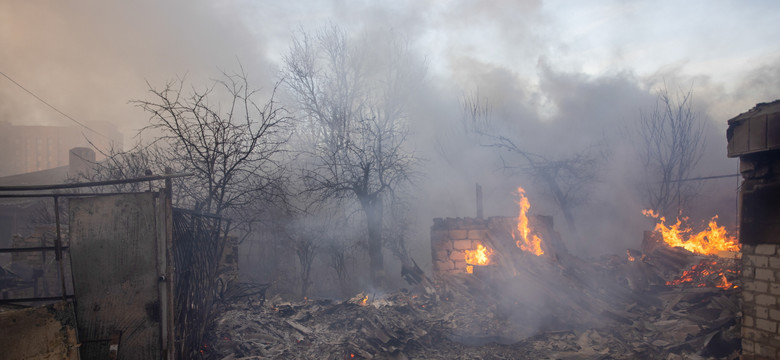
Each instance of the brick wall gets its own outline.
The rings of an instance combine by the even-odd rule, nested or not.
[[[467,266],[465,258],[465,250],[476,250],[479,244],[488,245],[483,242],[486,238],[488,230],[488,220],[475,218],[445,218],[447,219],[436,218],[431,229],[431,241],[434,276],[437,277],[443,274],[450,274],[465,273]]]
[[[776,359],[780,358],[780,297],[780,285],[777,281],[780,277],[780,244],[759,244],[755,245],[743,245],[742,249],[743,273],[742,308],[743,317],[742,322],[742,333],[743,359]]]
[[[447,274],[467,273],[466,250],[476,250],[480,244],[494,252],[491,258],[491,264],[499,264],[503,252],[505,256],[512,252],[521,251],[516,245],[516,241],[513,236],[516,231],[517,223],[517,217],[496,217],[484,219],[476,218],[435,218],[431,231],[431,242],[434,278]],[[542,248],[546,257],[554,257],[558,254],[566,252],[566,248],[563,244],[559,234],[553,230],[553,220],[551,216],[531,215],[528,220],[532,233],[542,237]]]
[[[742,300],[742,360],[780,359],[780,235],[780,154],[780,99],[770,103],[758,104],[752,109],[729,120],[727,134],[729,157],[739,157],[741,174],[743,179],[739,192],[739,240],[742,245],[743,279]]]

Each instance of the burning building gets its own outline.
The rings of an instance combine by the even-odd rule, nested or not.
[[[538,256],[553,256],[558,253],[567,251],[558,233],[553,230],[553,220],[551,216],[529,215],[530,203],[523,188],[518,188],[517,194],[519,211],[517,217],[491,217],[484,220],[480,215],[476,218],[436,218],[431,229],[431,243],[434,277],[446,274],[473,273],[475,268],[500,264],[502,255],[514,252],[522,252]]]

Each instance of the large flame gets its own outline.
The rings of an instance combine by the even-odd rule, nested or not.
[[[718,226],[717,222],[718,216],[716,215],[709,221],[708,228],[697,233],[693,233],[691,228],[683,225],[683,221],[679,217],[675,224],[667,225],[665,218],[652,210],[643,210],[642,213],[647,216],[655,218],[659,220],[655,227],[655,231],[661,233],[665,243],[672,247],[681,247],[689,251],[700,254],[709,255],[718,255],[719,252],[728,251],[740,251],[740,246],[734,236],[729,236],[724,226]]]
[[[534,234],[531,234],[531,230],[528,225],[529,223],[527,213],[530,207],[530,203],[528,199],[525,195],[525,190],[519,186],[517,191],[519,196],[518,204],[519,206],[519,211],[517,229],[520,234],[520,238],[518,239],[513,235],[516,241],[516,246],[525,251],[530,252],[538,256],[544,254],[544,252],[541,247],[542,238]]]
[[[468,273],[473,273],[473,265],[488,265],[490,262],[490,257],[494,251],[479,243],[476,250],[465,250],[465,260],[468,265],[466,269]]]
[[[479,243],[476,250],[465,250],[465,256],[467,264],[476,265],[488,265],[490,262],[490,256],[492,255],[493,251]]]

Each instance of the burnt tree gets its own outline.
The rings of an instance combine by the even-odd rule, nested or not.
[[[218,214],[247,205],[263,196],[283,196],[280,190],[285,168],[281,164],[285,144],[289,136],[288,129],[289,119],[286,110],[278,105],[274,98],[275,88],[268,100],[260,101],[258,90],[251,88],[243,69],[240,73],[232,74],[223,73],[223,77],[204,88],[191,87],[189,91],[185,91],[186,77],[170,81],[158,90],[150,86],[150,100],[134,100],[133,103],[150,114],[150,124],[144,130],[156,137],[155,143],[162,149],[160,161],[170,164],[176,172],[194,173],[194,177],[183,180],[178,184],[184,191],[181,202],[187,203],[200,211]]]
[[[500,156],[503,170],[522,172],[530,176],[533,181],[544,189],[563,215],[568,228],[572,234],[576,234],[576,225],[573,210],[587,200],[587,187],[595,181],[600,163],[600,157],[594,154],[595,147],[590,147],[567,156],[559,157],[547,156],[532,152],[519,145],[519,141],[509,135],[498,135],[503,132],[498,130],[492,120],[490,104],[486,99],[480,99],[478,95],[471,95],[463,98],[461,102],[462,109],[463,125],[466,132],[475,134],[479,137],[481,146],[494,148],[507,151],[513,156]],[[504,134],[511,134],[511,132],[503,131]]]
[[[671,95],[666,88],[659,91],[654,107],[649,110],[640,112],[638,134],[641,142],[640,155],[646,174],[645,192],[649,207],[665,216],[679,216],[685,207],[697,194],[697,185],[691,182],[679,181],[689,178],[703,154],[705,143],[705,125],[700,114],[692,109],[692,90]]]
[[[406,44],[392,37],[380,46],[369,46],[367,39],[349,37],[342,29],[334,26],[314,33],[302,32],[293,38],[288,54],[284,58],[283,80],[298,110],[298,136],[304,147],[302,158],[304,165],[302,172],[306,191],[318,194],[321,199],[352,199],[357,201],[365,217],[371,279],[374,286],[381,286],[384,275],[382,248],[382,230],[386,197],[398,186],[410,181],[417,158],[407,147],[407,114],[405,108],[416,83],[422,78],[424,71],[416,62]]]

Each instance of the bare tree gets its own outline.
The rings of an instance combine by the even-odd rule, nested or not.
[[[320,243],[323,235],[322,229],[317,226],[310,225],[299,222],[295,222],[293,227],[288,229],[288,236],[297,256],[300,268],[301,296],[305,298],[309,295],[309,290],[311,283],[311,269],[316,255],[320,247]]]
[[[407,200],[399,196],[393,196],[388,207],[388,215],[385,222],[385,233],[387,234],[384,240],[384,246],[390,250],[393,255],[405,266],[412,266],[412,259],[407,246],[407,240],[411,234],[414,223],[411,206]]]
[[[292,40],[290,51],[284,58],[284,82],[300,112],[299,136],[306,145],[303,175],[307,190],[319,194],[322,199],[354,199],[359,203],[366,220],[371,279],[374,286],[381,286],[384,275],[382,248],[382,229],[385,197],[397,186],[410,180],[417,158],[406,146],[407,132],[405,107],[415,83],[421,79],[424,70],[415,63],[407,45],[395,39],[385,42],[386,48],[363,46],[358,40],[351,38],[340,28],[334,26],[313,34],[302,32]]]
[[[178,185],[187,192],[185,197],[198,210],[221,215],[226,209],[237,208],[249,204],[260,196],[280,196],[279,187],[284,174],[284,168],[280,162],[284,144],[289,137],[287,127],[289,118],[284,108],[279,106],[274,98],[275,89],[270,98],[263,103],[258,102],[258,90],[250,88],[246,75],[242,70],[239,74],[223,74],[223,79],[214,81],[210,86],[202,89],[193,88],[186,94],[184,90],[186,78],[168,82],[161,90],[150,86],[151,100],[134,100],[136,105],[151,114],[149,126],[143,130],[159,134],[156,141],[165,151],[163,161],[172,165],[176,171],[196,174],[192,179],[181,181]]]
[[[489,102],[484,99],[480,99],[478,95],[465,96],[462,102],[463,123],[466,131],[476,134],[481,137],[483,146],[505,150],[515,156],[507,157],[501,156],[503,170],[517,171],[530,175],[534,182],[545,190],[563,215],[569,229],[572,233],[576,233],[576,226],[573,210],[587,200],[587,193],[586,188],[595,181],[600,162],[598,156],[594,155],[594,146],[565,157],[557,158],[542,155],[529,151],[518,145],[518,141],[507,135],[499,135],[492,122]]]
[[[696,183],[679,181],[690,177],[703,153],[705,142],[705,124],[698,113],[692,110],[692,90],[677,93],[673,98],[665,88],[658,93],[654,108],[647,111],[641,111],[639,119],[639,136],[641,140],[640,155],[646,172],[645,181],[646,195],[649,206],[663,215],[679,216],[691,199],[697,195]]]

